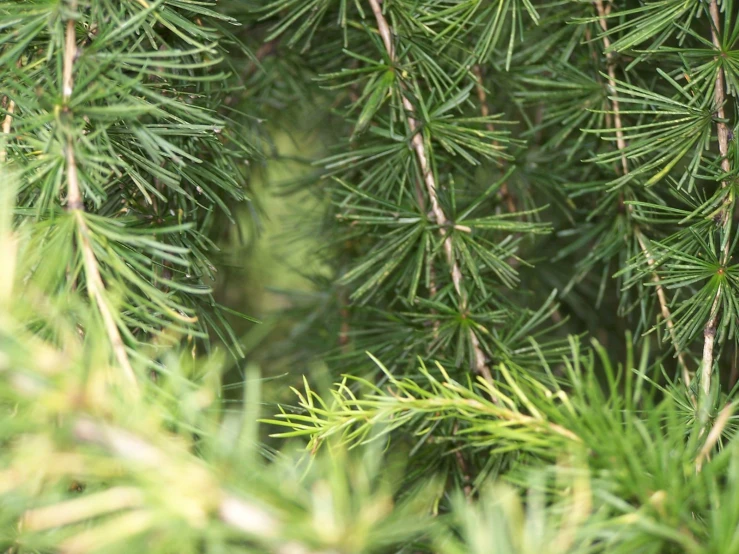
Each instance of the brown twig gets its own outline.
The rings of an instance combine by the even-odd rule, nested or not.
[[[719,65],[714,93],[714,98],[717,109],[717,116],[719,120],[717,123],[717,129],[719,149],[722,157],[721,165],[722,169],[725,173],[729,173],[731,168],[728,156],[729,129],[725,122],[725,78],[723,66]],[[721,51],[721,44],[719,36],[720,32],[720,18],[718,6],[716,0],[711,0],[709,9],[712,22],[711,32],[713,44],[718,51]],[[726,186],[725,180],[721,185]]]
[[[406,94],[401,94],[402,103],[406,113],[406,121],[412,134],[411,145],[415,153],[431,206],[431,211],[438,226],[442,237],[442,244],[455,291],[461,300],[462,308],[466,309],[466,298],[462,287],[463,277],[460,267],[454,255],[451,237],[448,230],[450,223],[441,206],[439,200],[436,179],[429,160],[422,134],[418,122],[415,118],[415,108]],[[391,29],[383,13],[379,0],[368,0],[377,23],[378,29],[388,56],[392,62],[396,61]],[[476,335],[471,328],[469,333],[474,359],[474,370],[492,385],[493,381],[492,374],[487,365],[486,358]]]
[[[684,353],[677,343],[675,330],[665,293],[655,269],[656,263],[649,249],[644,236],[638,229],[635,234],[640,247],[645,257],[650,268],[653,269],[652,279],[655,284],[656,293],[657,295],[661,313],[671,339],[676,350],[678,360],[682,368],[682,374],[687,387],[690,383],[690,376],[687,369],[687,362],[685,359]]]
[[[616,132],[616,141],[618,150],[622,153],[621,158],[622,169],[624,174],[629,173],[628,165],[625,153],[626,144],[623,132],[623,126],[620,111],[620,104],[615,94],[616,81],[615,68],[613,61],[613,54],[609,50],[611,43],[608,36],[604,35],[602,39],[607,63],[607,70],[609,85],[613,90],[614,96],[611,100],[612,107]],[[595,0],[596,9],[600,18],[600,25],[604,32],[608,31],[606,18],[609,14],[611,10],[611,5],[605,6],[602,0]]]
[[[114,353],[126,381],[132,390],[138,391],[138,384],[120,333],[104,294],[105,288],[90,241],[90,231],[84,216],[84,208],[74,147],[74,137],[68,133],[66,143],[67,210],[74,215],[78,229],[79,246],[82,254],[88,294],[96,305],[101,316]],[[63,103],[66,112],[74,89],[74,64],[77,53],[75,22],[72,18],[66,22],[65,42],[63,57]],[[77,0],[70,0],[69,7],[74,12],[77,7]]]
[[[700,381],[703,397],[707,398],[711,388],[712,375],[714,358],[714,347],[720,309],[720,301],[722,290],[720,284],[713,302],[708,320],[704,328],[704,342]],[[719,150],[721,157],[721,168],[724,173],[730,173],[731,167],[728,157],[728,145],[729,129],[725,122],[725,79],[723,67],[719,64],[716,79],[714,94],[714,102],[716,106],[718,120],[716,124],[717,130]],[[720,17],[718,5],[716,0],[711,0],[709,7],[711,19],[711,34],[712,42],[717,51],[721,52],[720,31]],[[723,208],[723,221],[725,232],[728,232],[731,221],[729,206],[732,197],[728,196]],[[722,254],[721,267],[725,266],[729,258],[730,241],[725,240],[725,246]],[[722,180],[722,187],[727,187],[727,182]]]
[[[636,234],[637,241],[649,267],[653,270],[652,277],[656,291],[661,313],[677,355],[678,361],[681,367],[683,379],[686,387],[689,387],[691,380],[684,354],[677,340],[674,326],[666,295],[656,272],[656,263],[648,247],[644,236],[637,229]],[[623,131],[623,125],[620,110],[620,103],[615,95],[616,81],[615,66],[612,53],[609,49],[611,44],[609,37],[605,34],[602,38],[607,65],[608,85],[613,91],[614,96],[610,100],[616,134],[617,147],[620,153],[621,167],[624,175],[629,173],[628,162],[625,153],[626,144]],[[599,23],[604,32],[608,31],[606,18],[611,10],[611,5],[605,6],[602,0],[595,0],[594,4],[600,18]],[[627,205],[627,209],[633,213],[633,206]]]

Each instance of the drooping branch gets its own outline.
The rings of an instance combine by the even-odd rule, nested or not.
[[[684,354],[680,345],[677,340],[674,324],[664,289],[656,272],[656,262],[648,247],[645,237],[637,230],[635,234],[640,248],[652,272],[652,279],[654,283],[661,314],[664,320],[669,335],[675,349],[682,372],[682,377],[686,387],[689,387],[691,380]],[[606,33],[602,38],[607,63],[608,85],[614,92],[614,97],[610,99],[616,135],[616,144],[620,153],[621,167],[624,175],[629,173],[628,163],[625,152],[626,147],[621,116],[620,104],[615,94],[616,81],[615,66],[613,62],[613,55],[610,49],[611,41]],[[608,32],[607,17],[611,10],[611,4],[605,6],[602,0],[595,0],[594,4],[600,18],[599,23],[604,32]],[[627,209],[633,213],[633,206],[628,205]]]
[[[67,210],[74,215],[78,230],[79,246],[83,259],[88,294],[96,305],[100,314],[114,353],[123,374],[125,380],[132,390],[137,391],[138,386],[135,374],[128,357],[123,340],[104,294],[105,288],[90,240],[90,231],[84,216],[84,207],[75,152],[74,137],[68,132],[65,147],[67,196]],[[63,57],[62,88],[64,109],[68,110],[74,87],[74,64],[78,53],[74,19],[67,19]],[[70,0],[69,7],[72,12],[77,10],[77,0]]]
[[[419,123],[415,118],[416,112],[415,108],[406,94],[401,94],[402,104],[405,111],[407,124],[412,134],[411,145],[415,153],[429,200],[434,218],[440,229],[442,244],[454,288],[461,301],[462,307],[466,309],[466,300],[465,293],[462,287],[463,277],[459,264],[455,257],[449,229],[450,223],[444,212],[439,200],[437,183],[429,158]],[[391,61],[396,61],[391,28],[386,19],[379,0],[368,0],[377,23],[379,33],[381,37],[386,51]],[[487,365],[486,358],[476,334],[470,329],[469,336],[475,361],[474,368],[477,373],[483,376],[488,383],[493,384],[492,375]]]

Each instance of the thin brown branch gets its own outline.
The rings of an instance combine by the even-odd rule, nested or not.
[[[704,343],[701,370],[701,388],[704,398],[707,398],[711,388],[712,375],[714,362],[714,346],[720,310],[721,287],[719,285],[711,310],[709,318],[704,328]],[[719,64],[717,71],[714,92],[714,102],[716,106],[718,120],[716,124],[722,172],[726,173],[730,172],[731,167],[728,157],[728,145],[729,129],[725,121],[725,114],[724,105],[726,100],[725,91],[725,79],[723,67]],[[722,49],[720,38],[720,17],[718,5],[716,0],[711,0],[709,7],[711,19],[711,37],[713,45],[720,54]],[[729,232],[731,221],[731,199],[729,195],[724,205],[722,218],[724,227],[724,234]],[[725,239],[725,246],[722,254],[721,265],[727,265],[730,252],[730,241]],[[726,187],[728,182],[722,181],[722,187]]]
[[[629,172],[627,160],[625,154],[626,143],[623,132],[623,126],[620,111],[620,104],[615,94],[616,81],[615,68],[612,51],[609,51],[611,44],[608,36],[604,35],[602,39],[607,63],[607,71],[609,83],[609,87],[613,90],[614,96],[611,100],[611,104],[613,109],[614,122],[616,131],[616,139],[617,147],[621,153],[621,163],[624,174]],[[611,5],[605,6],[602,0],[595,0],[596,9],[600,18],[599,23],[604,32],[608,31],[606,16],[610,13]]]
[[[714,93],[714,99],[717,110],[717,116],[719,120],[717,123],[717,129],[719,149],[722,158],[721,163],[722,170],[726,173],[730,172],[731,168],[728,156],[729,128],[725,121],[725,78],[723,66],[719,65],[716,77],[716,81]],[[721,52],[720,31],[720,17],[718,5],[716,0],[711,0],[709,9],[712,21],[711,34],[712,41],[717,51]],[[722,182],[723,186],[726,186],[726,182]]]
[[[407,115],[406,120],[412,135],[411,145],[415,153],[431,206],[431,211],[438,226],[442,237],[442,244],[454,288],[461,301],[462,308],[466,310],[466,298],[462,286],[463,278],[462,273],[453,251],[453,247],[449,230],[450,223],[441,206],[439,200],[436,179],[430,163],[423,137],[418,122],[415,118],[415,108],[407,95],[401,94],[403,107]],[[377,23],[378,29],[388,56],[392,62],[396,61],[391,29],[384,15],[379,0],[368,0]],[[481,375],[491,384],[493,383],[492,374],[487,365],[486,358],[476,335],[470,328],[470,341],[474,358],[474,370]]]
[[[84,216],[84,208],[74,147],[74,137],[68,133],[66,143],[67,210],[74,215],[78,229],[79,248],[82,254],[88,294],[95,304],[101,316],[115,356],[122,371],[125,380],[132,390],[138,391],[138,384],[120,333],[110,307],[107,302],[104,294],[105,288],[90,241],[90,231]],[[75,22],[72,18],[66,22],[65,42],[63,58],[63,102],[67,111],[74,87],[74,64],[77,53]],[[70,0],[69,8],[74,12],[77,7],[77,0]]]
[[[656,263],[646,243],[645,237],[637,229],[636,234],[637,241],[649,267],[653,270],[652,278],[654,282],[661,313],[681,367],[682,377],[686,387],[689,387],[691,380],[684,354],[677,340],[674,326],[666,295],[655,270]],[[620,153],[621,167],[624,175],[629,173],[628,163],[625,152],[626,146],[623,130],[619,99],[615,96],[616,82],[615,66],[612,53],[609,49],[611,45],[609,37],[605,34],[602,38],[607,65],[608,83],[614,95],[610,100],[613,114],[617,147]],[[602,0],[595,0],[594,4],[598,13],[600,26],[604,32],[608,31],[607,21],[606,17],[610,14],[611,4],[605,5]],[[628,211],[633,212],[633,206],[627,205]]]
[[[714,356],[714,348],[720,310],[721,289],[721,285],[719,285],[710,310],[709,318],[703,330],[704,342],[702,356],[702,360],[700,381],[703,398],[707,398],[710,392],[712,379],[712,372]]]
[[[661,313],[671,339],[676,350],[678,360],[681,366],[683,379],[687,387],[690,383],[690,376],[687,367],[687,362],[685,358],[684,353],[677,341],[674,323],[668,305],[667,298],[656,271],[652,272],[652,279],[654,283]],[[654,270],[656,263],[649,249],[644,236],[641,232],[637,230],[636,235],[637,240],[650,268]]]

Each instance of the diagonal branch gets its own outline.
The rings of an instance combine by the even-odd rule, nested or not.
[[[664,321],[671,339],[676,350],[678,360],[682,368],[682,374],[686,387],[690,385],[690,376],[688,371],[684,353],[677,343],[675,327],[668,305],[667,297],[656,272],[656,263],[653,256],[648,247],[646,238],[638,229],[635,234],[641,250],[644,255],[648,265],[653,270],[652,279],[654,283],[662,317]]]
[[[655,270],[656,263],[649,249],[644,235],[637,230],[636,235],[637,241],[649,267],[653,270],[652,278],[654,282],[661,313],[671,340],[676,351],[677,357],[682,370],[682,375],[685,386],[689,387],[691,380],[684,354],[677,340],[673,321],[664,289]],[[619,102],[614,92],[614,97],[610,100],[613,113],[617,147],[621,154],[621,167],[624,174],[630,173],[625,152],[626,144],[624,136]],[[609,38],[605,33],[602,38],[607,64],[608,84],[615,92],[616,82],[615,66],[613,62],[613,53],[609,50],[611,43]],[[611,5],[605,6],[602,0],[595,0],[594,4],[600,18],[599,23],[604,32],[608,30],[606,17],[611,12]],[[633,212],[633,206],[627,205],[628,212]]]
[[[436,179],[429,160],[419,123],[415,118],[415,108],[406,94],[401,94],[402,102],[406,115],[407,123],[412,135],[411,145],[415,153],[429,198],[434,219],[439,227],[446,260],[449,267],[454,288],[461,301],[463,309],[466,305],[466,300],[462,285],[463,279],[459,264],[455,258],[451,238],[448,231],[449,221],[442,208],[439,201]],[[391,61],[396,61],[391,29],[383,13],[379,0],[368,0],[376,20],[379,32],[388,55]],[[493,379],[480,343],[474,331],[470,328],[469,335],[475,361],[475,371],[484,377],[487,382],[492,384]]]
[[[84,216],[84,205],[81,192],[73,136],[68,133],[66,143],[67,209],[73,215],[77,223],[79,244],[83,259],[88,294],[96,305],[101,316],[114,353],[126,381],[134,391],[138,391],[138,384],[119,330],[104,294],[105,288],[90,241],[90,231]],[[74,86],[74,63],[77,53],[75,22],[72,18],[66,21],[65,41],[63,56],[63,102],[67,110]],[[77,0],[70,0],[69,8],[74,12],[77,7]]]

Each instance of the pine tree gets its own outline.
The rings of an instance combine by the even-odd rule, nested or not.
[[[0,354],[4,422],[0,426],[1,548],[6,552],[433,552],[446,553],[739,552],[735,401],[739,303],[735,218],[739,14],[732,0],[575,1],[449,0],[274,0],[214,3],[185,0],[0,1],[0,253]],[[212,291],[218,257],[217,238],[245,199],[252,168],[272,156],[266,125],[294,127],[300,114],[333,149],[289,189],[322,199],[299,223],[299,233],[319,236],[317,258],[332,274],[310,275],[316,290],[279,317],[298,322],[288,340],[298,405],[262,406],[260,371],[227,321],[236,311],[217,302]],[[223,374],[231,359],[244,369],[243,402],[234,410],[227,397]],[[337,384],[323,390],[307,372],[307,358],[324,362]]]

